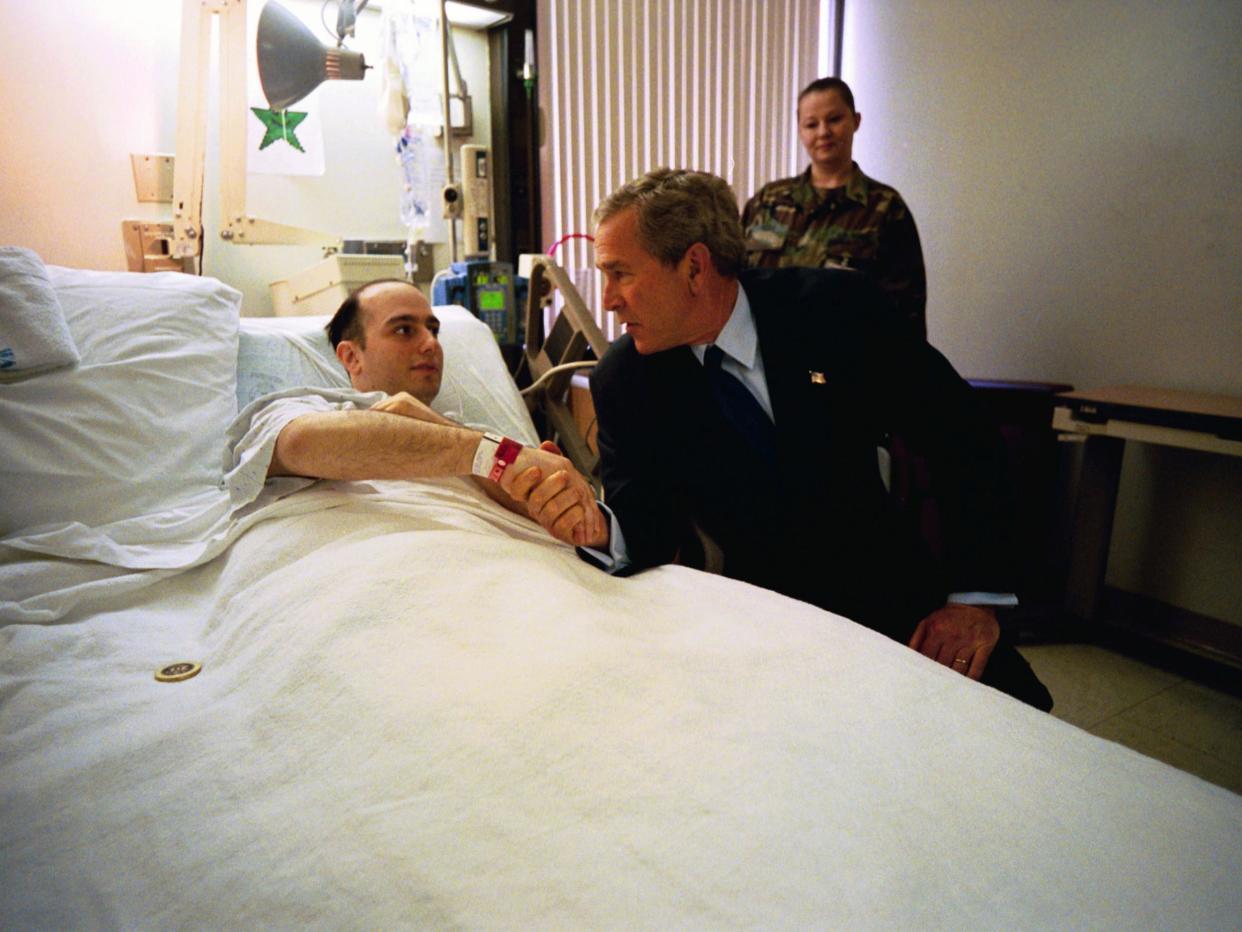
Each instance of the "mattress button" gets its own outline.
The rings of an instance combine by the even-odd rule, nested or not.
[[[190,679],[198,674],[203,666],[199,663],[182,661],[168,665],[156,671],[155,679],[160,682],[178,682]]]

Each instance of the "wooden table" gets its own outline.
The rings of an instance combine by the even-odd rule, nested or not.
[[[1085,437],[1085,449],[1074,508],[1070,566],[1066,586],[1066,608],[1082,619],[1094,619],[1103,587],[1125,442],[1131,440],[1242,457],[1242,398],[1135,386],[1113,386],[1058,394],[1052,422],[1054,430]]]

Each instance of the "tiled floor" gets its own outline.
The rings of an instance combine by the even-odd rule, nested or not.
[[[1020,646],[1020,650],[1053,695],[1055,705],[1053,714],[1094,734],[1119,743],[1242,794],[1242,701],[1237,690],[1223,691],[1218,680],[1210,684],[1169,667],[1155,666],[1095,644],[1055,643]]]

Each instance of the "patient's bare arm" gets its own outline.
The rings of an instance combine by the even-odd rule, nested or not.
[[[341,480],[410,479],[470,475],[482,433],[453,423],[410,397],[393,396],[368,411],[351,410],[308,413],[293,419],[280,431],[267,476],[289,475]],[[524,496],[543,478],[562,474],[580,502],[579,521],[590,513],[598,513],[590,487],[565,458],[550,450],[524,447],[502,479],[502,485],[474,477],[489,496],[516,513],[533,518],[559,539],[574,543],[575,528],[566,519],[557,524],[546,522],[528,509]],[[517,496],[512,494],[516,478],[526,476]],[[595,532],[593,527],[577,532],[580,538]]]
[[[423,402],[406,392],[400,392],[386,397],[371,407],[369,411],[395,414],[416,419],[424,422],[446,426],[462,426],[435,411]],[[528,510],[522,502],[513,498],[498,484],[477,476],[470,476],[476,485],[490,498],[508,509],[522,515],[528,515]]]
[[[479,432],[451,424],[439,424],[386,412],[344,410],[303,414],[286,424],[278,437],[268,476],[294,475],[315,478],[352,480],[424,478],[470,474],[475,450],[481,436]]]
[[[473,477],[481,489],[494,500],[517,513],[526,514],[538,522],[555,537],[569,544],[597,546],[606,546],[608,538],[608,523],[594,505],[594,496],[585,480],[566,459],[563,466],[550,472],[538,467],[515,468],[505,482],[507,489],[478,477]],[[384,398],[369,410],[385,411],[435,423],[455,426],[455,422],[437,413],[424,403],[405,392]],[[561,450],[553,443],[546,441],[538,449],[562,458]],[[529,496],[537,490],[538,494],[533,502]]]
[[[545,471],[551,464],[545,462],[543,467],[514,464],[515,468],[502,481],[507,488],[479,477],[472,477],[481,489],[495,501],[520,514],[526,514],[539,523],[555,537],[569,544],[588,545],[602,534],[604,546],[608,537],[607,522],[594,506],[594,497],[589,485],[566,458],[560,467],[549,472]],[[436,412],[423,402],[404,392],[384,398],[370,409],[402,415],[438,424],[456,426],[456,422]],[[562,451],[553,443],[546,441],[538,447],[542,451],[563,459]],[[534,508],[529,497],[537,488],[539,492]],[[555,502],[548,501],[559,494]]]

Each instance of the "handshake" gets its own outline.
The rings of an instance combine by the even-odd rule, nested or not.
[[[470,473],[489,496],[516,513],[529,516],[557,539],[572,545],[599,548],[607,547],[610,537],[610,523],[598,507],[592,487],[554,443],[545,440],[538,448],[521,446],[514,441],[484,438],[432,410],[428,405],[405,392],[399,392],[378,402],[369,411],[396,415],[451,431],[453,444],[471,457],[469,469],[464,468],[467,461],[461,458],[452,473]]]
[[[598,548],[607,546],[610,534],[608,521],[597,505],[592,487],[554,443],[545,440],[538,448],[521,447],[515,459],[504,471],[499,480],[499,485],[510,498],[524,506],[527,514],[558,540],[574,545]]]

